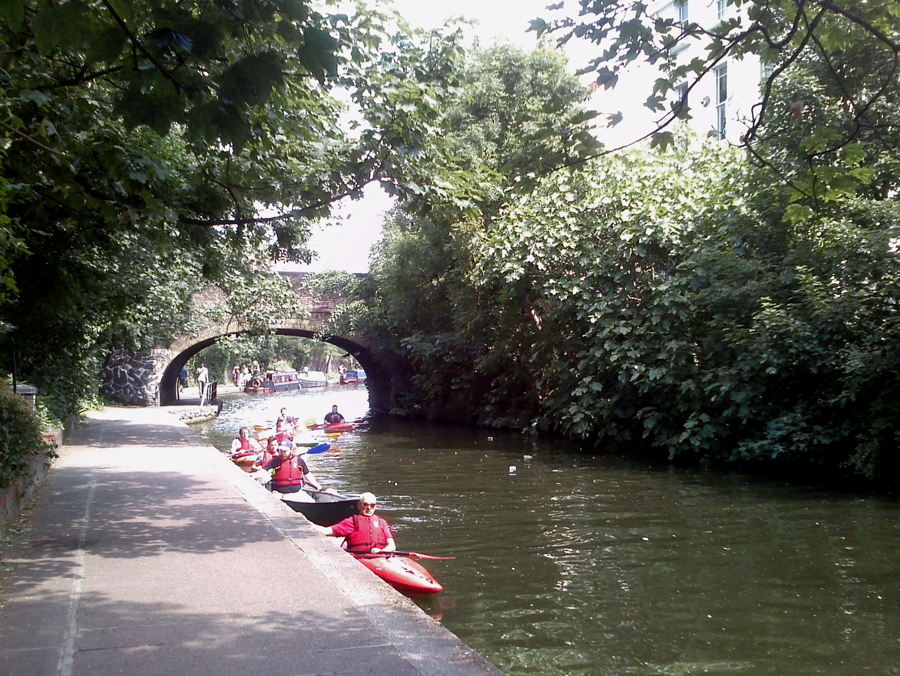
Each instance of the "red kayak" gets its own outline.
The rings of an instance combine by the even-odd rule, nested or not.
[[[430,595],[442,592],[443,588],[424,567],[407,557],[394,555],[355,555],[356,559],[379,577],[404,594],[419,595]]]
[[[353,431],[354,427],[354,423],[345,422],[343,423],[328,424],[323,427],[324,432],[346,432]]]
[[[323,424],[308,425],[308,429],[313,430],[323,430],[326,432],[346,432],[353,431],[355,424],[351,422],[343,422],[345,423]]]

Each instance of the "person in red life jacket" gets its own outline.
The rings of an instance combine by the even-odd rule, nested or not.
[[[272,436],[267,439],[266,449],[264,449],[258,462],[261,467],[279,455],[277,437]]]
[[[312,474],[303,458],[294,454],[293,449],[286,446],[279,446],[279,454],[263,465],[262,470],[275,470],[272,476],[271,486],[272,490],[281,493],[298,493],[304,485],[308,484],[317,490],[323,490],[320,484]]]
[[[286,421],[282,420],[279,420],[276,425],[276,435],[280,446],[287,446],[293,448],[293,441],[294,431],[293,426]]]
[[[238,459],[252,455],[258,455],[262,450],[258,441],[250,437],[250,431],[248,427],[242,427],[239,431],[239,437],[232,442],[231,449],[231,456],[233,460]]]
[[[369,492],[365,492],[359,497],[358,506],[360,514],[351,516],[330,527],[317,526],[316,530],[325,535],[345,538],[345,546],[348,551],[354,553],[368,553],[391,552],[396,551],[396,545],[390,527],[386,521],[375,514],[377,503],[375,495]]]

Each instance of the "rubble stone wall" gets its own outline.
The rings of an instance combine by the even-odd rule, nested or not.
[[[101,393],[108,400],[125,405],[148,406],[158,405],[159,397],[159,386],[161,378],[173,355],[169,350],[157,348],[138,352],[124,349],[117,349],[109,357],[101,375]]]

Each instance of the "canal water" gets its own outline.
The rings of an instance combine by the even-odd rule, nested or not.
[[[339,438],[336,451],[307,458],[312,470],[325,485],[348,491],[370,490],[379,496],[380,510],[394,528],[399,549],[458,557],[453,561],[424,563],[445,586],[444,594],[418,601],[424,609],[510,676],[715,674],[769,676],[900,674],[900,506],[894,500],[841,494],[732,474],[649,466],[615,459],[587,457],[571,446],[492,431],[377,419],[362,431]],[[283,405],[299,419],[322,418],[335,403],[349,421],[368,412],[365,386],[315,390],[253,398],[242,395],[228,401],[219,418],[201,429],[214,445],[225,450],[241,425],[272,423]]]

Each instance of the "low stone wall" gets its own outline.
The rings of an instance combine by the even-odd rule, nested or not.
[[[5,539],[9,532],[10,527],[15,523],[31,496],[34,490],[45,475],[52,463],[52,453],[36,456],[31,460],[27,474],[0,492],[0,540]],[[63,444],[64,434],[63,430],[56,430],[44,435],[44,439],[51,451],[54,452]]]
[[[218,415],[222,408],[222,402],[218,402],[214,404],[202,406],[177,406],[165,407],[171,414],[177,416],[179,420],[188,424],[204,422],[214,418]]]

